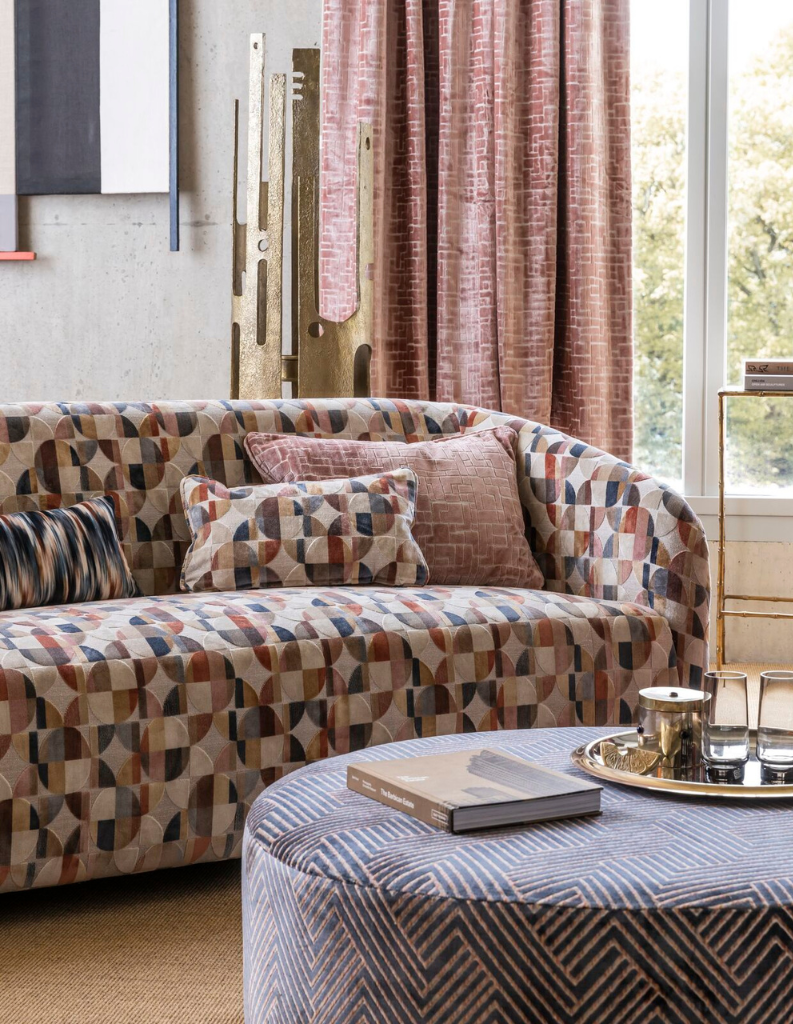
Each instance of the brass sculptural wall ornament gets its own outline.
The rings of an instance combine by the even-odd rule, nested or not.
[[[318,219],[320,144],[319,49],[293,49],[294,94],[292,100],[293,152],[291,174],[292,200],[292,352],[284,355],[282,336],[284,194],[286,138],[286,75],[273,73],[270,78],[268,153],[268,181],[263,181],[263,138],[265,111],[265,35],[251,36],[246,225],[238,221],[237,186],[239,165],[239,102],[235,106],[231,395],[238,399],[281,398],[283,383],[291,383],[293,397],[368,396],[373,318],[373,154],[371,125],[359,124],[357,139],[357,309],[346,321],[336,323],[318,314]]]

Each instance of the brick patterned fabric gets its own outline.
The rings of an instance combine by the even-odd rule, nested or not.
[[[0,613],[0,890],[19,889],[239,855],[246,812],[263,787],[304,762],[397,739],[475,730],[628,722],[641,686],[699,682],[707,659],[709,572],[704,530],[685,502],[670,489],[605,453],[542,425],[463,405],[370,399],[0,405],[0,513],[67,506],[109,492],[120,517],[123,550],[143,598]],[[354,440],[420,442],[444,435],[464,435],[503,425],[517,430],[517,477],[533,550],[545,578],[545,590],[481,587],[255,589],[237,593],[173,595],[190,537],[178,491],[183,477],[200,474],[233,487],[262,482],[244,454],[243,439],[250,431]]]
[[[793,822],[788,803],[703,801],[644,793],[608,783],[603,786],[603,815],[452,835],[346,789],[346,765],[485,747],[588,780],[570,761],[570,751],[609,730],[559,728],[500,734],[438,737],[361,752],[301,770],[276,784],[257,800],[246,822],[243,871],[245,1018],[247,1024],[335,1024],[355,1021],[412,1024],[789,1024],[793,966]]]
[[[374,391],[397,396],[471,402],[547,422],[627,459],[632,446],[632,291],[628,0],[333,0],[324,0],[320,291],[322,312],[334,320],[348,317],[356,303],[355,134],[359,119],[373,123],[375,132],[375,319],[372,366]]]
[[[199,592],[278,587],[363,585],[420,586],[428,581],[427,564],[410,530],[415,515],[416,477],[410,469],[399,469],[391,473],[347,479],[227,488],[218,482],[199,477],[186,477],[181,484],[182,500],[193,539],[182,568],[181,590]]]
[[[413,533],[426,558],[432,583],[542,588],[543,580],[526,541],[523,511],[517,487],[515,451],[516,432],[505,426],[468,435],[442,438],[423,443],[375,442],[307,438],[251,433],[245,439],[246,449],[263,478],[274,482],[308,480],[393,471],[402,466],[411,467],[418,479],[418,499]]]

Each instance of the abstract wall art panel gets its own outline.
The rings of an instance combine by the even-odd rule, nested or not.
[[[16,191],[17,195],[105,193],[169,192],[169,0],[15,0],[15,80]],[[11,6],[11,0],[0,0],[0,12]]]
[[[106,193],[169,192],[169,6],[167,0],[100,0],[100,91],[101,191]]]
[[[17,228],[17,204],[15,195],[5,194],[0,194],[0,252],[6,252],[15,251],[18,243]]]
[[[0,0],[0,252],[16,250],[17,245],[15,148],[15,119],[14,0]]]
[[[96,193],[101,192],[99,42],[100,0],[70,0],[63,2],[48,0],[16,0],[16,87],[17,191],[19,195]]]

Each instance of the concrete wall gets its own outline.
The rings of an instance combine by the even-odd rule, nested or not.
[[[243,113],[247,110],[249,33],[267,32],[268,71],[290,71],[291,46],[319,46],[321,0],[180,0],[182,252],[170,254],[168,198],[164,195],[31,197],[20,201],[20,247],[38,252],[36,263],[0,263],[0,393],[2,401],[226,397],[229,393],[230,278],[231,270],[231,192],[234,98],[240,98]]]

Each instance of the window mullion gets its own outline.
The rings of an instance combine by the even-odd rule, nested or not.
[[[707,136],[707,192],[706,199],[707,219],[706,260],[704,412],[704,494],[713,495],[718,492],[718,389],[725,384],[727,344],[727,261],[728,239],[728,101],[729,91],[728,36],[729,0],[709,0],[709,34]]]
[[[707,240],[708,132],[709,0],[690,0],[688,99],[686,154],[687,158],[687,202],[686,225],[683,369],[683,488],[686,495],[701,495],[705,493],[705,442],[706,344]]]
[[[687,145],[688,160],[685,291],[683,472],[686,495],[714,495],[718,489],[718,420],[717,391],[725,382],[727,313],[727,243],[728,67],[728,20],[729,0],[691,0],[689,46],[689,92]]]

